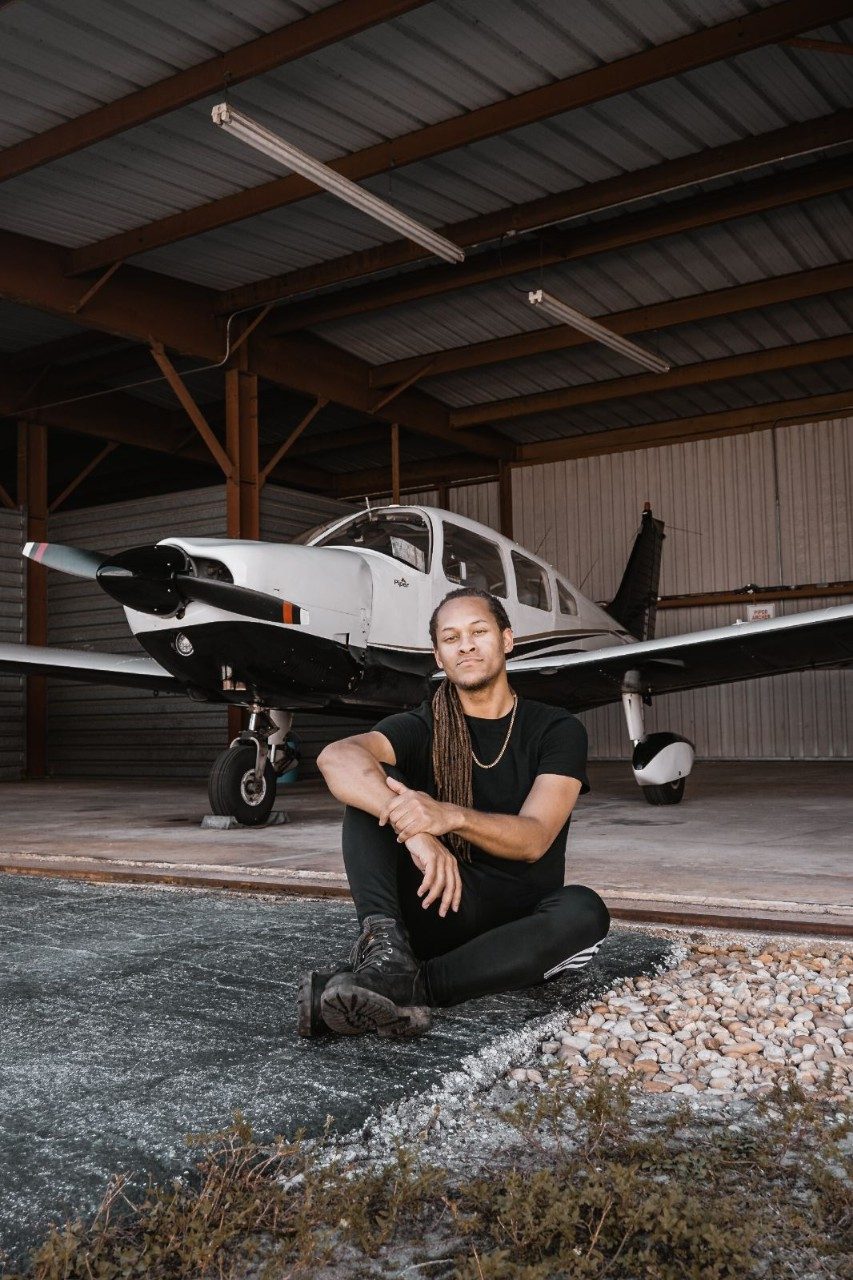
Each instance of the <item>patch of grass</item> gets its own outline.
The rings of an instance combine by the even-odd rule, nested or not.
[[[479,1247],[455,1273],[462,1280],[540,1280],[557,1275],[583,1280],[611,1277],[629,1280],[716,1280],[778,1275],[853,1276],[853,1208],[851,1160],[841,1145],[853,1128],[853,1113],[832,1097],[806,1094],[789,1075],[753,1106],[749,1117],[727,1125],[713,1115],[700,1119],[686,1103],[678,1104],[654,1124],[644,1123],[632,1107],[633,1084],[596,1077],[584,1096],[560,1086],[516,1107],[509,1117],[539,1157],[509,1168],[500,1178],[475,1182],[460,1199],[460,1207],[473,1211]]]
[[[54,1229],[14,1280],[106,1280],[142,1276],[156,1280],[283,1280],[287,1277],[453,1276],[457,1280],[723,1280],[792,1276],[853,1277],[853,1171],[844,1141],[853,1130],[853,1112],[830,1095],[805,1094],[790,1077],[729,1124],[717,1115],[701,1117],[686,1103],[652,1111],[637,1102],[635,1085],[594,1074],[582,1093],[558,1072],[554,1081],[501,1115],[517,1134],[485,1176],[463,1181],[427,1164],[420,1149],[398,1147],[395,1160],[381,1172],[319,1160],[325,1144],[306,1144],[303,1133],[260,1146],[241,1117],[225,1132],[190,1139],[200,1152],[193,1177],[149,1188],[134,1201],[126,1178],[114,1178],[93,1221]]]

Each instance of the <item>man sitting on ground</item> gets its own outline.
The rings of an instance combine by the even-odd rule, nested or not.
[[[581,969],[591,960],[609,929],[609,912],[598,894],[583,885],[564,885],[566,836],[576,797],[589,789],[586,777],[587,734],[582,724],[565,710],[517,696],[508,683],[505,661],[513,646],[511,626],[501,601],[484,590],[464,588],[450,592],[431,616],[430,631],[436,662],[446,675],[430,703],[379,721],[374,730],[326,746],[317,761],[332,794],[346,805],[342,833],[344,863],[361,930],[347,964],[303,977],[299,998],[299,1032],[309,1036],[329,1030],[342,1034],[417,1035],[430,1029],[432,1008],[536,984],[560,972]]]

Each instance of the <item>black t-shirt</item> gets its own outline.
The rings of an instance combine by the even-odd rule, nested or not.
[[[556,774],[580,779],[582,795],[590,790],[586,774],[587,732],[582,723],[568,711],[519,696],[516,718],[509,744],[500,762],[494,768],[484,769],[472,762],[473,807],[480,812],[518,814],[538,774]],[[432,765],[432,741],[433,719],[429,700],[415,709],[389,716],[373,727],[386,736],[394,749],[397,764],[409,786],[435,797],[436,791]],[[486,865],[496,873],[523,879],[524,885],[547,892],[563,885],[565,873],[565,849],[570,817],[544,855],[535,864],[497,857],[471,844],[471,861]],[[504,743],[512,712],[496,720],[465,715],[475,755],[486,764],[495,759]]]

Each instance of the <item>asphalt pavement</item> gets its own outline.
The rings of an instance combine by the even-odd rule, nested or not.
[[[558,977],[544,985],[437,1011],[432,1033],[416,1040],[390,1042],[373,1037],[301,1039],[295,1031],[295,994],[300,973],[345,955],[358,929],[352,902],[252,895],[202,889],[100,885],[21,875],[0,875],[0,1249],[19,1261],[51,1224],[94,1211],[112,1171],[163,1177],[187,1168],[186,1135],[225,1127],[238,1109],[251,1121],[259,1138],[320,1131],[330,1114],[338,1131],[350,1131],[381,1106],[426,1089],[492,1040],[564,1008],[573,1009],[620,977],[652,971],[668,953],[672,942],[644,933],[613,928],[594,963],[580,975]]]

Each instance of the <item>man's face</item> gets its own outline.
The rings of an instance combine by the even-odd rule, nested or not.
[[[486,601],[473,597],[463,597],[446,603],[441,607],[437,621],[437,639],[434,651],[438,666],[443,669],[451,683],[464,690],[474,692],[488,686],[505,668],[506,655],[512,651],[513,639],[511,629],[501,631]]]

